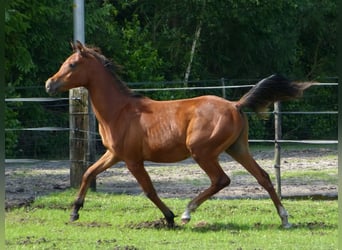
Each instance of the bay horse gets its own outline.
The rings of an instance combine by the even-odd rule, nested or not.
[[[281,101],[301,97],[303,90],[311,85],[305,82],[301,83],[292,82],[279,75],[273,75],[260,81],[247,93],[239,100],[234,102],[215,96],[204,96],[187,99],[164,101],[156,101],[146,97],[134,94],[118,76],[114,64],[101,53],[100,49],[85,46],[80,41],[72,42],[73,52],[60,67],[59,71],[47,80],[45,85],[46,91],[50,95],[74,88],[84,86],[88,91],[94,112],[98,121],[99,131],[103,144],[106,148],[106,152],[84,173],[77,197],[73,204],[73,208],[70,219],[72,221],[79,219],[79,209],[83,206],[87,190],[92,180],[100,173],[120,161],[124,162],[131,173],[136,179],[147,197],[160,209],[170,227],[174,226],[175,215],[159,197],[144,166],[144,161],[150,161],[162,163],[176,162],[192,157],[209,177],[211,182],[210,186],[190,201],[181,217],[182,223],[190,222],[191,215],[203,202],[222,189],[230,184],[230,179],[219,165],[218,157],[222,151],[227,153],[253,175],[261,186],[266,189],[276,208],[282,222],[282,226],[286,228],[291,226],[288,221],[288,214],[276,193],[268,174],[257,163],[250,154],[248,143],[248,120],[242,110],[248,107],[259,114],[275,101]]]

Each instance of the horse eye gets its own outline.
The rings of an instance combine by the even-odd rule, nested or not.
[[[70,63],[69,66],[71,68],[75,68],[76,66],[76,64],[74,63]]]

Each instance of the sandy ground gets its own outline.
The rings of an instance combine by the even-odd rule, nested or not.
[[[6,193],[5,203],[6,209],[28,205],[37,197],[64,190],[69,187],[69,171],[70,163],[66,161],[8,161],[5,165]],[[309,149],[311,150],[282,151],[281,172],[285,174],[290,172],[330,170],[331,178],[318,179],[301,175],[297,177],[283,179],[281,191],[284,197],[308,196],[331,198],[337,198],[337,150],[327,149]],[[147,162],[146,167],[160,197],[192,198],[209,185],[209,180],[202,170],[190,159],[181,162],[172,164],[159,164]],[[245,169],[226,155],[221,155],[220,160],[221,165],[232,181],[230,186],[221,191],[213,197],[226,199],[241,198],[263,198],[268,197],[267,193]],[[123,163],[120,163],[97,176],[97,191],[102,192],[107,192],[119,194],[141,194],[140,188]],[[273,152],[254,151],[253,154],[258,163],[274,178],[273,157]]]

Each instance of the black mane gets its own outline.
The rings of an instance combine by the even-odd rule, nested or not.
[[[105,57],[102,53],[100,49],[96,47],[84,47],[85,51],[86,52],[90,54],[100,61],[107,71],[109,71],[113,77],[114,77],[121,92],[127,94],[132,97],[143,97],[141,94],[135,93],[130,89],[128,87],[125,82],[122,81],[117,72],[119,72],[122,70],[122,66]]]

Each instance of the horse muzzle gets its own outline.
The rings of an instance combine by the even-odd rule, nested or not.
[[[45,84],[45,88],[46,92],[50,95],[53,95],[57,93],[60,86],[61,85],[60,82],[52,80],[50,77],[46,82]]]

